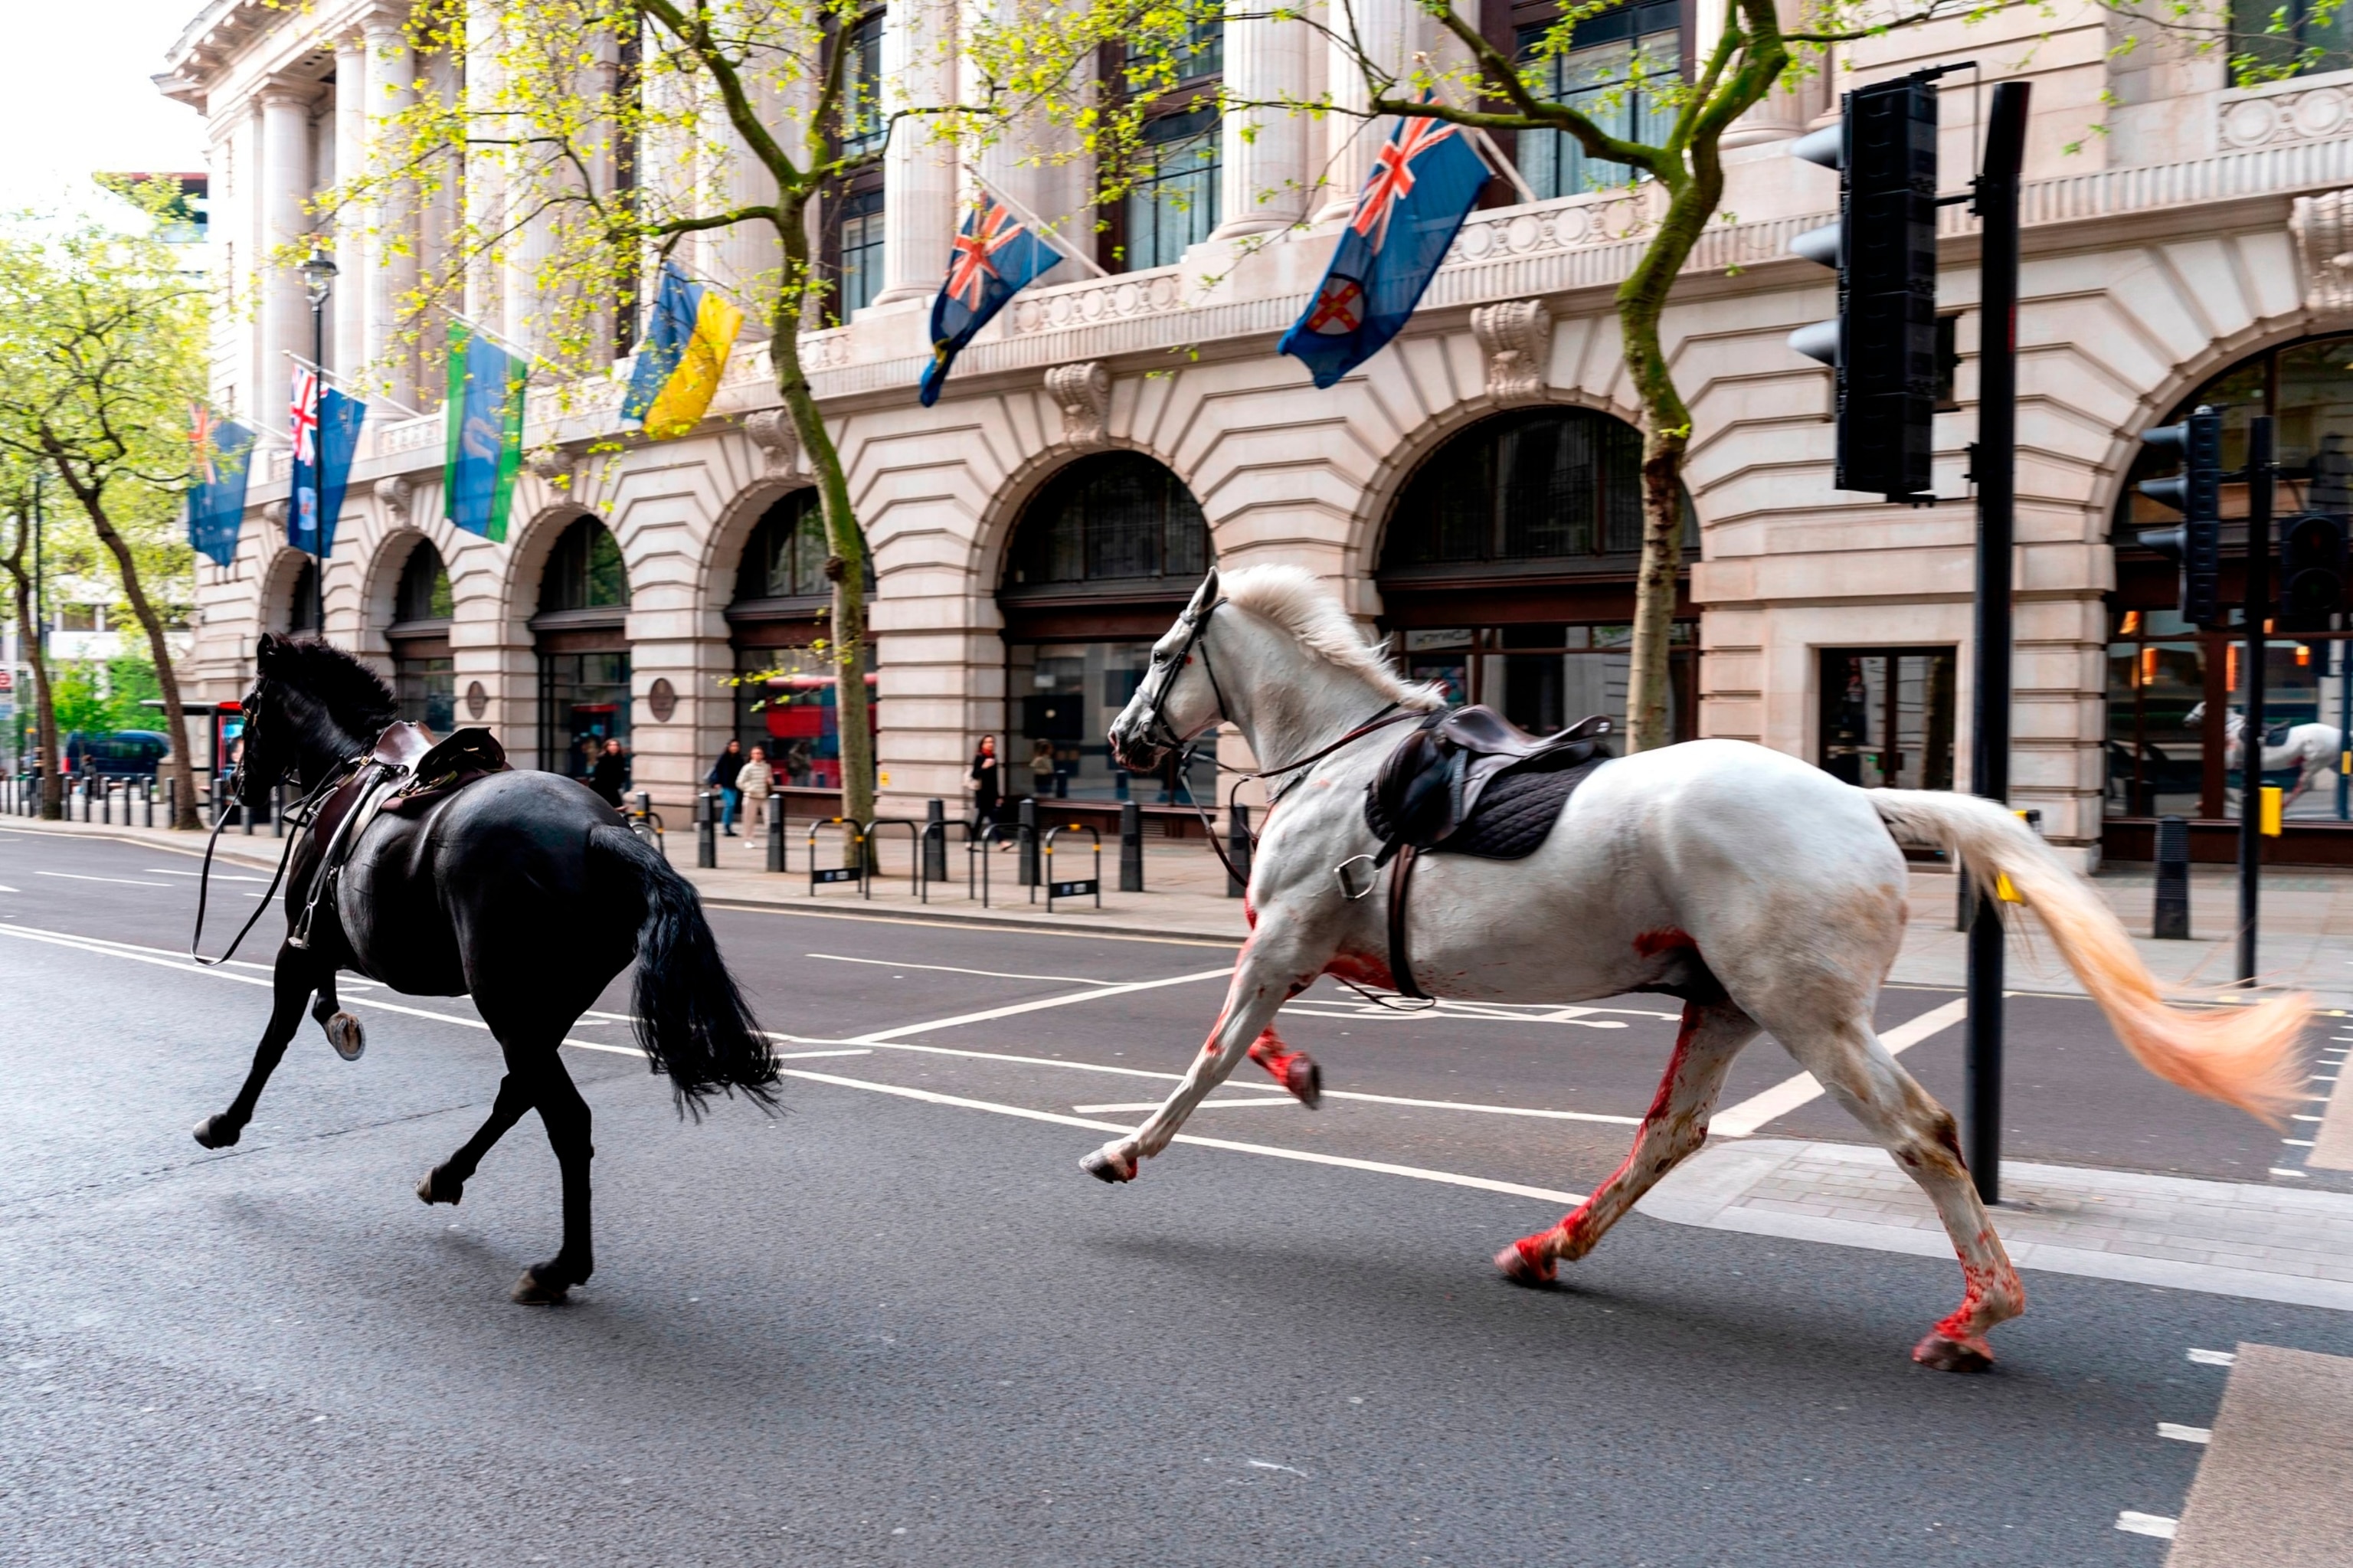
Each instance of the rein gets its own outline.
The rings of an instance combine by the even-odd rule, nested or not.
[[[295,821],[296,831],[289,835],[271,882],[248,919],[218,959],[204,959],[197,950],[205,923],[210,875],[217,841],[227,821],[227,811],[219,811],[207,842],[200,875],[198,906],[188,951],[190,959],[202,967],[215,967],[227,963],[273,902],[294,853],[323,798],[350,774],[362,758],[353,758],[333,769],[286,814]],[[242,758],[232,779],[233,791],[241,793]],[[239,810],[249,810],[240,799],[237,802]]]

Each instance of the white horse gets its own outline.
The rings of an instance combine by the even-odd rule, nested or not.
[[[1909,1171],[1935,1202],[1964,1266],[1965,1298],[1914,1350],[1916,1361],[1954,1371],[1988,1366],[1987,1330],[2023,1309],[2021,1286],[1966,1172],[1953,1119],[1896,1062],[1873,1032],[1873,1004],[1903,940],[1908,882],[1897,840],[1943,845],[1987,888],[2005,875],[2144,1067],[2189,1089],[2272,1118],[2304,1092],[2295,1045],[2308,1012],[2299,996],[2202,1012],[2169,1007],[2114,915],[2022,822],[1993,802],[1948,792],[1858,789],[1786,755],[1745,743],[1706,739],[1607,761],[1580,787],[1537,852],[1511,863],[1434,853],[1418,863],[1406,926],[1412,980],[1433,996],[1507,1002],[1569,1002],[1646,989],[1683,1000],[1682,1032],[1625,1163],[1559,1224],[1504,1247],[1495,1261],[1512,1280],[1535,1285],[1585,1253],[1666,1171],[1700,1147],[1729,1064],[1761,1028],[1770,1032]],[[1308,758],[1390,709],[1433,710],[1440,694],[1401,680],[1319,582],[1296,567],[1260,567],[1207,577],[1109,733],[1115,756],[1141,770],[1224,718],[1238,726],[1263,767]],[[1270,1031],[1278,1009],[1325,974],[1390,987],[1385,889],[1352,900],[1339,867],[1380,847],[1365,821],[1366,785],[1405,730],[1398,726],[1361,735],[1288,775],[1255,852],[1245,907],[1253,922],[1220,1015],[1180,1086],[1142,1127],[1090,1154],[1084,1167],[1105,1181],[1131,1181],[1247,1054],[1297,1086],[1296,1062]]]
[[[2283,808],[2337,772],[2344,747],[2344,732],[2337,727],[2316,722],[2290,726],[2281,744],[2262,747],[2261,770],[2267,774],[2295,768],[2299,779],[2283,800]],[[2226,740],[2226,768],[2242,768],[2246,723],[2243,713],[2226,709],[2224,723]],[[2201,701],[2184,716],[2184,727],[2195,729],[2203,722],[2205,705]]]

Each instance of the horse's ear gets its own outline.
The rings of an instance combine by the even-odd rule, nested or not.
[[[280,641],[276,634],[266,632],[259,637],[256,649],[257,669],[265,670],[274,662],[280,652]]]
[[[1218,602],[1219,577],[1217,568],[1211,567],[1185,611],[1187,618],[1195,618],[1205,612]]]

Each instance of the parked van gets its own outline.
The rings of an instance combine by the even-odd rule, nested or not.
[[[64,748],[69,774],[93,773],[108,777],[152,777],[157,774],[160,762],[168,750],[168,736],[161,732],[129,730],[94,736],[73,731],[67,738]]]

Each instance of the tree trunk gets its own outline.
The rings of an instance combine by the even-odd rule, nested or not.
[[[14,546],[3,563],[14,580],[15,617],[34,678],[35,764],[40,774],[39,816],[46,820],[61,820],[63,813],[62,782],[57,768],[58,738],[50,684],[39,629],[34,622],[34,581],[23,564],[28,529],[20,517]]]
[[[86,490],[59,464],[101,541],[116,559],[127,598],[148,639],[159,683],[167,735],[172,742],[164,762],[176,784],[177,810],[170,826],[181,831],[200,832],[203,826],[196,808],[194,774],[189,758],[189,744],[179,686],[161,620],[142,588],[130,546],[111,523],[100,489]]]
[[[852,509],[843,465],[814,398],[798,349],[809,272],[806,192],[787,189],[781,197],[776,214],[786,261],[769,344],[777,386],[817,482],[830,555],[826,568],[831,586],[830,631],[827,651],[834,668],[843,816],[864,823],[875,815],[875,765],[870,700],[861,658],[867,634],[865,588],[866,545]],[[850,835],[845,835],[846,863],[856,863]]]

